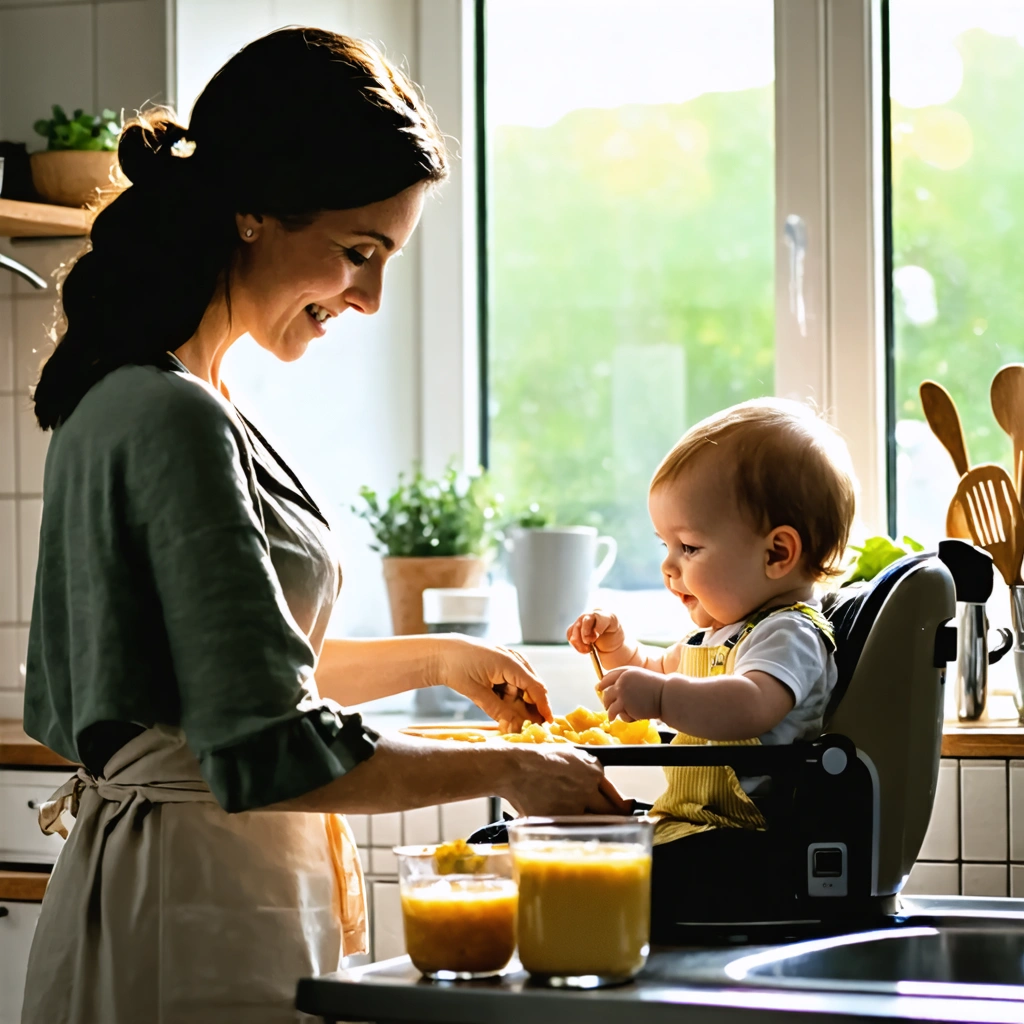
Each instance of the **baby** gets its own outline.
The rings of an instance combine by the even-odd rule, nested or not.
[[[832,631],[815,594],[815,583],[837,574],[854,515],[856,484],[847,447],[831,427],[804,404],[767,398],[743,403],[711,416],[688,431],[658,467],[650,484],[648,508],[656,533],[666,549],[662,570],[665,587],[683,603],[699,630],[666,650],[643,647],[629,638],[615,615],[596,610],[581,616],[567,631],[571,645],[584,654],[594,644],[608,672],[598,687],[610,718],[659,719],[679,732],[673,743],[785,743],[817,737],[837,674]],[[771,789],[766,778],[740,779],[727,767],[667,768],[668,788],[654,806],[656,845],[714,830],[765,830],[767,824],[758,800]],[[726,855],[718,846],[703,843],[712,862]]]

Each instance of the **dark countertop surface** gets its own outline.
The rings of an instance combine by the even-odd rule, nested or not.
[[[327,1021],[401,1021],[446,1024],[657,1024],[746,1024],[781,1024],[799,1014],[799,1024],[892,1021],[975,1022],[982,1024],[1024,1023],[1024,976],[1019,972],[983,999],[948,990],[942,996],[929,984],[901,982],[888,987],[861,981],[845,988],[829,983],[753,978],[731,981],[725,965],[769,946],[723,947],[654,950],[642,975],[629,985],[586,991],[555,989],[533,984],[515,961],[501,978],[478,982],[441,983],[425,981],[406,956],[299,982],[296,1007]],[[904,899],[901,924],[940,928],[993,928],[1024,938],[1024,900],[954,897]]]
[[[696,983],[684,977],[688,969],[699,969],[703,955],[664,951],[653,953],[644,974],[630,985],[587,991],[560,990],[532,985],[524,971],[513,971],[500,978],[481,982],[438,983],[425,981],[405,957],[300,982],[296,1007],[329,1021],[401,1021],[446,1024],[603,1024],[726,1024],[734,1021],[738,1024],[793,1024],[792,1014],[799,1014],[799,1024],[892,1021],[975,1022],[979,1024],[1020,1024],[1024,1019],[1024,1002],[1008,1000],[968,999],[863,993],[786,990]],[[730,951],[729,960],[750,951],[749,947]]]

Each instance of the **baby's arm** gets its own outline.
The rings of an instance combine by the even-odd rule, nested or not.
[[[641,668],[625,667],[608,672],[597,687],[610,718],[621,717],[628,721],[655,717],[681,732],[706,739],[726,742],[757,737],[771,730],[790,712],[795,702],[792,692],[778,679],[762,671],[703,679],[674,674],[666,676]]]
[[[679,663],[681,642],[665,650],[649,648],[634,641],[627,635],[616,615],[595,610],[580,616],[569,628],[566,635],[569,642],[579,653],[588,653],[591,645],[595,646],[606,669],[633,666],[664,674],[670,671],[668,667]]]

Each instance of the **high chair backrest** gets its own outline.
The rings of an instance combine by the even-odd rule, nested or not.
[[[836,630],[838,683],[825,720],[825,732],[844,735],[854,743],[874,782],[874,844],[871,893],[880,896],[896,894],[902,886],[918,854],[931,816],[941,750],[945,668],[955,636],[946,625],[956,612],[954,581],[948,569],[933,555],[913,555],[895,562],[870,582],[841,590],[828,597],[823,605]]]

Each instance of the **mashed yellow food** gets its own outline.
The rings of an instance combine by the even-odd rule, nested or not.
[[[619,978],[629,977],[643,966],[649,946],[651,852],[636,844],[566,841],[557,843],[529,842],[518,845],[513,854],[519,889],[518,945],[520,959],[528,972],[549,975],[597,975]]]
[[[511,879],[485,878],[479,879],[425,879],[403,889],[401,895],[404,928],[407,950],[414,965],[423,973],[447,972],[478,975],[499,972],[509,963],[516,945],[517,887]]]
[[[620,719],[609,721],[605,710],[593,711],[584,707],[579,707],[565,716],[556,716],[552,722],[541,725],[534,723],[526,723],[518,734],[504,734],[501,738],[509,742],[532,743],[564,743],[598,745],[624,744],[631,745],[661,743],[657,728],[648,719],[628,723]]]

